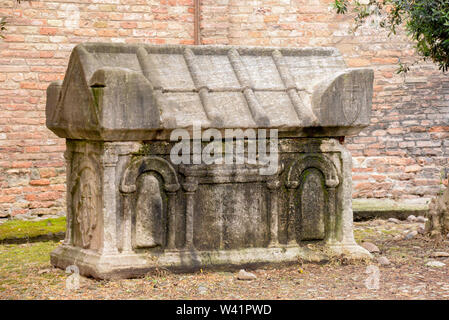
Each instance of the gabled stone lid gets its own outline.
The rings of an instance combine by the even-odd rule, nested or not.
[[[171,130],[177,128],[190,128],[195,120],[201,122],[202,128],[278,128],[280,136],[342,136],[356,133],[369,124],[373,84],[373,71],[369,69],[348,69],[338,51],[332,48],[277,48],[273,47],[150,45],[87,43],[76,46],[72,53],[64,82],[51,84],[47,91],[47,126],[60,137],[78,139],[111,140],[138,140],[167,139]]]

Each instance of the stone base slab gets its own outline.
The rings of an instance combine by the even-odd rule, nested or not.
[[[64,269],[71,265],[77,265],[82,276],[104,279],[114,279],[138,277],[161,268],[176,272],[192,272],[200,269],[227,270],[243,267],[252,268],[265,265],[296,263],[300,259],[305,262],[326,263],[331,256],[343,254],[355,259],[371,259],[370,253],[358,245],[337,245],[321,247],[325,250],[315,250],[302,246],[293,245],[265,248],[250,248],[238,250],[228,250],[206,251],[187,250],[167,251],[158,255],[143,253],[129,253],[103,254],[67,245],[62,245],[51,253],[51,263],[56,267]]]

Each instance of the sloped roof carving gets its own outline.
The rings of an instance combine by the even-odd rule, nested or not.
[[[338,51],[332,48],[293,48],[218,46],[197,46],[167,45],[161,46],[121,44],[90,44],[79,45],[73,50],[64,82],[51,84],[47,92],[47,126],[61,137],[118,140],[137,140],[164,138],[164,134],[174,128],[190,128],[194,120],[201,122],[202,128],[276,128],[287,135],[307,136],[336,136],[356,133],[368,124],[371,106],[373,74],[371,69],[348,69]]]

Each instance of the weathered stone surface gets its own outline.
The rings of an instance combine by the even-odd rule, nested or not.
[[[156,268],[190,271],[205,267],[223,267],[291,262],[300,258],[307,261],[325,261],[332,255],[346,254],[354,258],[370,257],[369,252],[356,244],[353,234],[351,156],[337,137],[358,132],[369,123],[373,72],[369,70],[348,70],[335,49],[285,49],[271,48],[116,45],[86,44],[75,48],[63,86],[55,84],[48,89],[47,126],[60,136],[67,138],[67,231],[65,241],[51,255],[52,264],[61,268],[76,264],[83,275],[101,278],[118,278],[138,276]],[[200,120],[203,134],[207,128],[271,128],[280,130],[280,138],[268,142],[276,142],[278,161],[273,174],[260,175],[263,164],[246,163],[220,164],[177,164],[169,157],[176,143],[168,139],[174,128],[192,128],[192,120]],[[309,73],[303,74],[298,67],[306,56],[320,56],[320,66],[311,64]],[[190,150],[188,156],[193,159],[199,152]],[[331,64],[333,72],[323,72]],[[233,147],[242,140],[235,139]]]

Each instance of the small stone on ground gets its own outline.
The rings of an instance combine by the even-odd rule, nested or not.
[[[434,252],[429,256],[434,257],[449,257],[449,253],[448,252],[444,252],[438,251],[440,252]]]
[[[392,223],[399,224],[400,222],[401,221],[395,218],[389,218],[387,221]]]
[[[428,219],[423,216],[418,216],[417,218],[417,222],[424,223],[428,220]]]
[[[405,237],[406,241],[407,240],[413,239],[416,236],[418,235],[418,231],[410,231],[412,232],[408,232]]]
[[[439,261],[437,261],[433,260],[428,262],[427,261],[426,266],[433,267],[444,267],[446,264]]]
[[[238,274],[237,279],[242,280],[253,280],[257,279],[257,276],[254,274],[250,272],[248,272],[243,269],[241,269]]]
[[[376,253],[380,252],[379,248],[374,244],[370,242],[364,242],[360,245],[371,253]]]
[[[201,285],[198,287],[198,294],[203,295],[207,293],[207,288],[205,286]]]
[[[44,274],[51,272],[51,269],[47,268],[48,269],[43,269],[38,271],[38,273],[39,275]]]
[[[424,235],[426,233],[425,228],[426,227],[420,226],[419,226],[417,230],[418,234]]]
[[[390,265],[391,262],[390,261],[387,257],[383,256],[381,258],[380,256],[377,260],[380,265],[385,266]]]

